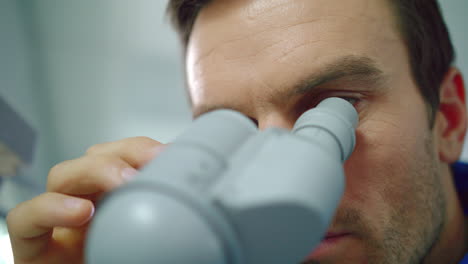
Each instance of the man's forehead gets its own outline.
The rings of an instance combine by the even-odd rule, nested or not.
[[[241,17],[245,19],[246,24],[254,24],[256,27],[261,26],[270,26],[272,21],[286,25],[290,23],[294,24],[301,20],[307,21],[324,16],[344,16],[351,17],[355,16],[359,17],[366,16],[370,18],[382,19],[384,14],[390,12],[390,2],[386,0],[284,0],[212,0],[201,9],[198,18],[235,19]],[[278,20],[279,16],[283,19]]]
[[[404,47],[391,18],[392,14],[385,1],[351,0],[297,0],[259,1],[245,0],[233,1],[215,0],[201,14],[195,24],[187,55],[187,74],[189,87],[195,107],[195,114],[221,106],[227,101],[235,107],[234,103],[249,105],[254,98],[261,98],[264,102],[271,95],[275,97],[299,90],[298,85],[304,87],[314,87],[325,81],[342,76],[366,76],[366,82],[382,80],[390,74],[391,64]],[[244,100],[234,100],[234,96],[243,96]]]
[[[254,57],[260,53],[266,53],[277,46],[281,46],[281,52],[271,52],[270,54],[280,57],[288,54],[301,46],[340,38],[349,37],[356,39],[395,36],[397,31],[391,10],[386,0],[275,0],[214,0],[205,8],[201,12],[196,20],[188,47],[188,63],[196,64],[201,60],[217,52],[221,52],[224,59],[231,60]],[[364,43],[360,45],[371,45]]]

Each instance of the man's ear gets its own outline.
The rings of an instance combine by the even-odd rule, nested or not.
[[[450,164],[456,162],[460,157],[463,147],[463,143],[467,127],[467,113],[465,99],[465,90],[463,78],[461,73],[457,68],[451,67],[447,73],[440,87],[440,105],[436,115],[435,126],[435,132],[438,139],[438,145],[439,157],[442,161]]]

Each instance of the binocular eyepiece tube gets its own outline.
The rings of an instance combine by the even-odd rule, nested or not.
[[[355,129],[358,123],[358,116],[351,103],[339,98],[330,98],[321,102],[317,107],[306,112],[297,120],[292,131],[273,128],[260,132],[249,118],[233,110],[218,110],[202,115],[163,152],[140,171],[134,180],[109,194],[100,202],[87,237],[85,250],[86,264],[156,263],[161,264],[250,264],[267,263],[271,264],[298,263],[320,242],[332,218],[344,191],[345,185],[343,163],[351,154],[355,145]]]

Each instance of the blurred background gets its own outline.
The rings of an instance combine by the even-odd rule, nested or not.
[[[180,45],[165,16],[166,1],[156,0],[82,0],[78,1],[50,0],[0,0],[0,122],[0,165],[7,169],[0,170],[0,264],[13,263],[4,218],[8,210],[20,202],[33,197],[44,191],[48,170],[56,163],[81,156],[90,145],[133,136],[148,136],[163,142],[169,142],[189,124],[191,115],[184,89],[183,70]],[[466,32],[468,0],[442,0],[441,4],[458,54],[457,62],[468,82],[468,36]],[[463,159],[468,161],[468,151],[465,147]]]

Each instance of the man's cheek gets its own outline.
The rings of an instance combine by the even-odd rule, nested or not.
[[[346,186],[348,194],[355,201],[365,203],[370,199],[380,199],[385,190],[396,185],[400,185],[409,179],[408,171],[410,165],[409,148],[413,148],[412,143],[408,143],[409,140],[405,139],[395,125],[389,125],[389,122],[376,122],[374,126],[368,126],[364,124],[357,130],[356,137],[356,146],[354,152],[346,162],[344,167],[346,176]]]
[[[385,159],[377,146],[365,135],[361,133],[357,133],[357,143],[354,151],[348,160],[345,162],[344,167],[346,179],[345,199],[354,206],[363,207],[375,202],[378,198],[376,195],[381,187],[385,163],[382,161]]]

